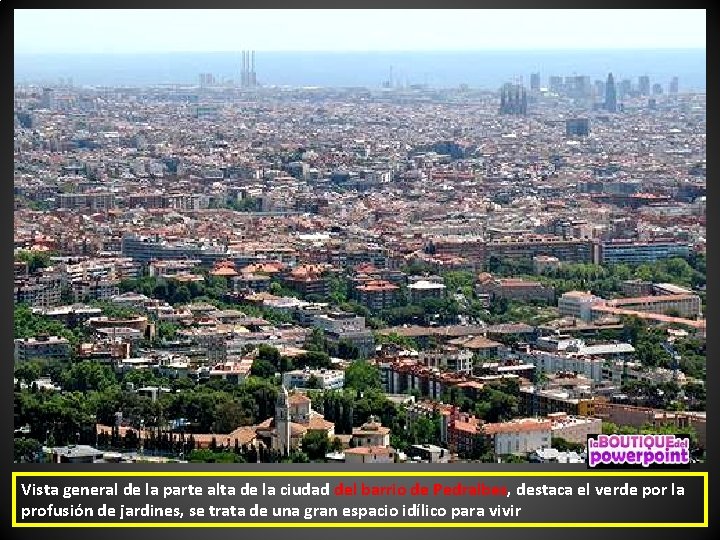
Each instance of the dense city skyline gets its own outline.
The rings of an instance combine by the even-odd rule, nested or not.
[[[141,65],[134,54],[101,55],[81,69],[88,56],[16,55],[14,95],[14,446],[16,462],[121,462],[347,463],[582,463],[588,460],[588,435],[664,433],[687,434],[690,460],[706,460],[706,209],[706,109],[704,47],[692,54],[561,51],[546,56],[518,51],[470,55],[421,52],[382,56],[370,67],[346,59],[374,53],[272,55],[250,31],[221,61],[209,53],[155,53]],[[705,43],[697,13],[673,14],[674,34],[665,32],[666,13],[600,14],[593,22],[606,44]],[[179,12],[117,14],[112,24],[168,26],[190,47],[210,31],[219,36],[238,20],[197,11],[191,25],[180,24]],[[524,11],[513,13],[517,35],[552,24],[570,47],[586,35],[587,10],[579,20]],[[290,39],[307,29],[307,12],[278,12],[273,35]],[[22,43],[47,27],[42,14],[31,14],[15,28]],[[89,39],[106,28],[92,11],[72,19]],[[422,34],[427,47],[447,33],[446,15],[439,13],[432,23],[444,32]],[[499,23],[481,38],[494,39],[507,13],[471,12]],[[142,32],[134,46],[156,45],[167,33]],[[104,53],[120,44],[106,31],[92,51]],[[397,20],[391,10],[376,25],[365,41]],[[430,15],[403,11],[405,28]],[[478,20],[468,17],[451,30],[459,36]],[[133,75],[119,82],[100,79],[116,72]],[[353,29],[340,28],[354,45]]]

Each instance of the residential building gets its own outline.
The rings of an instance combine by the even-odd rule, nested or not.
[[[565,412],[550,413],[547,418],[551,423],[551,436],[554,438],[561,438],[568,442],[586,445],[588,436],[593,435],[598,435],[602,433],[602,419],[596,418],[569,415]]]
[[[429,463],[448,463],[451,456],[449,450],[433,444],[417,444],[411,446],[408,450],[408,458],[410,458],[414,461]]]
[[[243,358],[239,360],[228,360],[216,364],[210,369],[209,374],[210,379],[217,379],[227,381],[236,384],[243,384],[249,375],[252,367],[253,358]]]
[[[560,316],[565,317],[571,317],[588,322],[592,320],[592,314],[591,310],[592,306],[602,302],[602,299],[593,295],[589,292],[577,291],[570,291],[563,294],[558,301]]]
[[[701,316],[701,302],[700,297],[694,294],[670,294],[672,295],[654,296],[649,296],[634,298],[629,298],[610,300],[606,302],[607,306],[620,309],[675,316],[685,318],[695,318]]]
[[[71,348],[69,342],[66,338],[57,336],[38,336],[34,337],[14,340],[14,356],[15,362],[21,362],[44,359],[49,360],[65,360],[69,358]]]
[[[550,302],[554,301],[555,293],[553,288],[545,286],[539,282],[531,281],[519,278],[494,278],[492,274],[484,273],[479,275],[475,290],[480,294],[486,294],[490,295],[491,299],[503,299],[522,302],[533,301],[545,301]]]
[[[409,296],[409,301],[414,304],[418,304],[425,300],[432,299],[440,299],[444,297],[446,289],[445,284],[426,280],[418,280],[408,285],[407,288]]]
[[[283,385],[290,389],[297,388],[315,388],[323,390],[331,390],[342,389],[344,385],[344,370],[314,369],[304,368],[306,369],[298,369],[283,373]],[[315,380],[315,386],[308,386],[311,380]]]
[[[438,349],[421,351],[419,355],[418,360],[422,365],[442,371],[447,371],[471,374],[473,367],[473,353],[468,349],[450,346]]]
[[[543,389],[530,386],[520,388],[519,408],[524,415],[543,416],[556,412],[564,412],[570,415],[581,416],[594,416],[596,402],[589,389],[578,388],[577,390],[558,388]]]
[[[482,434],[490,439],[496,456],[511,454],[517,454],[526,455],[538,449],[551,447],[551,421],[537,418],[518,418],[507,422],[483,424],[481,428]]]
[[[356,465],[373,463],[379,463],[388,464],[395,463],[397,458],[397,452],[393,448],[385,447],[357,447],[344,450],[345,462],[347,464]]]
[[[374,311],[378,311],[392,307],[398,304],[400,297],[400,287],[389,282],[381,280],[373,280],[356,287],[356,291],[359,302]]]
[[[690,252],[690,245],[684,242],[666,241],[643,242],[631,240],[619,240],[600,242],[599,249],[599,263],[604,264],[619,264],[623,263],[634,264],[649,263],[664,259],[678,257],[683,258],[688,256]]]

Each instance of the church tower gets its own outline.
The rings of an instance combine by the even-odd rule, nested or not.
[[[276,400],[275,415],[274,421],[277,434],[279,450],[283,456],[288,456],[290,452],[291,437],[290,424],[289,396],[286,388],[283,384]]]

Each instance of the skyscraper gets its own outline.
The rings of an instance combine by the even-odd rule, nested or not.
[[[595,96],[598,98],[602,98],[605,94],[605,88],[606,86],[604,81],[600,80],[596,80],[594,83],[595,89]]]
[[[619,86],[619,90],[620,98],[624,99],[629,96],[633,93],[632,81],[628,79],[623,79],[618,86]]]
[[[645,75],[646,76],[640,76],[638,80],[638,87],[639,91],[642,96],[646,96],[650,95],[650,80],[649,76]]]
[[[612,73],[609,73],[605,87],[605,109],[609,112],[613,112],[613,113],[617,111],[617,100],[616,89],[614,79]]]
[[[563,81],[562,77],[556,76],[551,76],[549,79],[549,88],[551,92],[557,93],[561,93],[563,89]]]
[[[540,91],[541,83],[541,78],[540,73],[532,73],[530,77],[530,90],[533,92],[538,92]]]
[[[679,80],[677,76],[676,76],[674,77],[673,77],[669,86],[669,93],[673,94],[677,94],[679,91]]]
[[[53,109],[55,104],[54,94],[54,90],[51,88],[43,88],[41,100],[41,106],[46,109]]]
[[[212,73],[200,73],[199,76],[200,86],[203,88],[207,87],[212,86],[215,84],[215,79]]]

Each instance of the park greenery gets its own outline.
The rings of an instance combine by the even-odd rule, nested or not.
[[[203,381],[187,377],[171,379],[150,370],[119,373],[101,362],[77,359],[75,348],[90,338],[89,329],[80,323],[72,327],[32,311],[27,305],[16,305],[14,313],[14,338],[56,335],[68,338],[73,351],[67,361],[33,361],[15,365],[15,428],[28,427],[15,437],[15,461],[37,461],[42,445],[91,444],[104,448],[130,450],[184,457],[190,461],[221,462],[288,461],[296,462],[323,461],[328,453],[342,448],[339,440],[309,434],[298,449],[286,458],[264,450],[260,456],[255,448],[226,448],[220,438],[208,449],[196,449],[193,434],[226,434],[241,426],[255,425],[273,416],[280,383],[279,374],[294,369],[332,369],[332,356],[349,360],[343,390],[321,390],[317,380],[310,380],[308,392],[313,408],[335,424],[336,435],[350,435],[353,429],[375,416],[391,430],[391,446],[403,452],[415,444],[438,443],[440,436],[439,415],[410,422],[404,406],[390,400],[383,390],[379,368],[361,359],[357,346],[346,340],[332,341],[318,328],[312,329],[301,356],[284,356],[278,349],[264,345],[256,349],[249,378],[240,385],[218,380]],[[353,298],[348,278],[329,273],[330,303],[363,316],[374,329],[409,324],[456,324],[461,317],[490,324],[521,321],[535,326],[557,317],[557,310],[546,302],[522,303],[498,299],[485,306],[474,292],[475,274],[461,270],[443,273],[448,293],[443,299],[431,299],[413,304],[403,295],[397,305],[374,313]],[[674,381],[655,385],[644,381],[624,381],[623,391],[633,403],[656,408],[704,410],[706,405],[706,353],[704,340],[691,336],[676,339],[673,346],[679,358],[675,361],[664,345],[668,333],[633,317],[623,319],[624,329],[619,337],[633,344],[636,358],[645,368],[679,368],[691,380],[682,388]],[[545,275],[533,276],[527,264],[492,260],[488,264],[497,275],[525,276],[555,287],[558,294],[580,288],[608,298],[618,295],[622,281],[634,278],[697,288],[705,285],[705,257],[695,254],[687,259],[670,259],[653,265],[605,266],[569,264]],[[198,302],[210,303],[220,309],[238,308],[237,300],[231,297],[227,280],[199,270],[204,279],[187,283],[149,276],[121,282],[121,290],[136,292],[177,305]],[[454,387],[444,392],[440,399],[489,422],[503,422],[519,415],[518,382],[506,381],[498,385],[487,385],[471,396]],[[244,303],[239,307],[245,314],[279,324],[293,321],[288,313]],[[15,259],[27,262],[32,272],[49,266],[52,258],[47,253],[18,252]],[[121,318],[136,315],[140,311],[104,301],[90,303],[108,316]],[[378,344],[393,344],[404,348],[419,349],[422,343],[395,333],[375,335]],[[114,426],[118,411],[127,425],[151,429],[143,442],[132,435],[121,436]],[[155,346],[173,338],[179,327],[169,323],[158,323]],[[154,401],[134,391],[143,385],[165,388]],[[480,444],[465,459],[491,459],[491,449]],[[269,289],[273,294],[301,296],[275,279]],[[37,379],[47,376],[61,391],[38,388]],[[415,262],[404,270],[416,276],[431,270]],[[110,426],[108,433],[97,434],[96,424]],[[604,423],[603,432],[627,429]]]

